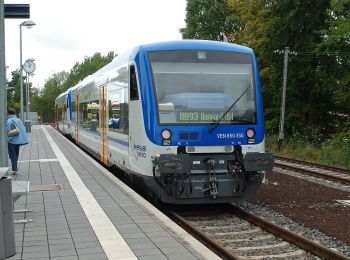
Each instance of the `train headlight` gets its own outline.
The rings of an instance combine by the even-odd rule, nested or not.
[[[163,145],[169,146],[171,143],[170,139],[172,134],[171,135],[171,131],[168,129],[164,129],[163,131],[162,129],[161,135],[163,139]]]
[[[171,131],[168,129],[164,129],[163,131],[162,129],[161,135],[163,139],[168,140],[171,138]]]
[[[255,137],[254,139],[255,135],[255,130],[251,128],[249,128],[248,130],[247,128],[246,134],[248,138],[248,144],[254,144],[255,142]]]
[[[254,138],[255,134],[255,133],[254,129],[249,128],[246,132],[247,137],[250,138]]]

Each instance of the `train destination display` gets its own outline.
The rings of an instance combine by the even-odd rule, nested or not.
[[[177,116],[177,121],[180,122],[185,122],[189,121],[194,122],[192,121],[203,122],[212,122],[221,119],[222,122],[228,122],[233,121],[238,118],[235,116],[233,112],[230,112],[223,116],[224,112],[201,111],[178,111]]]

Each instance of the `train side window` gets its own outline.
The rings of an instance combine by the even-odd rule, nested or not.
[[[139,100],[139,95],[138,90],[137,79],[136,74],[135,67],[136,66],[132,65],[130,67],[130,100]]]

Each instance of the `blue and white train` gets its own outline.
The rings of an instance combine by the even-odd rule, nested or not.
[[[124,171],[133,183],[144,187],[163,202],[177,204],[227,203],[250,198],[254,196],[264,177],[264,172],[273,169],[273,155],[265,152],[264,141],[264,125],[261,90],[256,59],[253,51],[249,48],[229,43],[197,40],[171,41],[138,46],[124,54],[115,57],[113,61],[62,94],[58,96],[55,103],[58,129],[98,158],[106,165],[114,165]]]

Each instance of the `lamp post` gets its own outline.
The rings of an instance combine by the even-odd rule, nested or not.
[[[30,119],[30,97],[29,80],[29,73],[26,72],[26,120],[29,121]]]
[[[29,60],[26,60],[22,67],[23,67],[23,69],[26,73],[26,102],[27,106],[26,113],[26,121],[24,122],[30,124],[30,91],[29,76],[33,75],[34,70],[35,72],[36,66],[34,62],[36,60],[32,59],[27,59]]]
[[[23,26],[29,29],[36,25],[33,21],[30,20],[22,22],[19,26],[20,28],[20,113],[21,119],[24,123],[24,118],[23,101],[23,73],[22,54],[22,26]]]
[[[7,76],[7,69],[11,68],[9,66],[5,66],[5,77],[6,85],[6,89],[8,89],[8,85]],[[6,100],[7,100],[7,99],[6,98]]]

